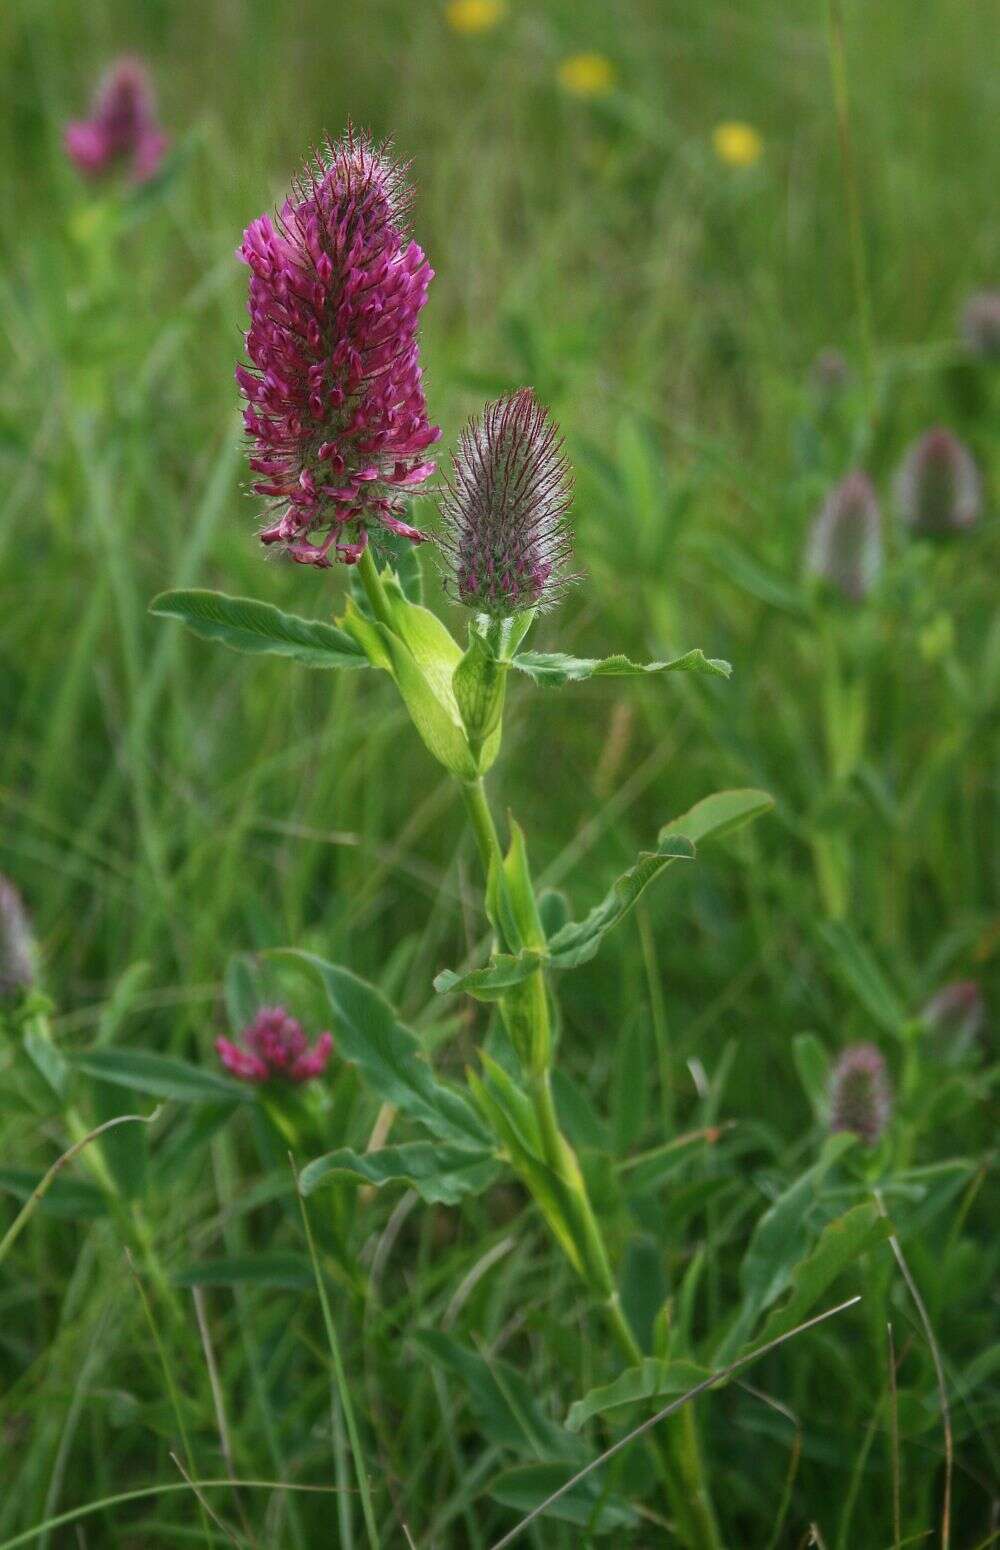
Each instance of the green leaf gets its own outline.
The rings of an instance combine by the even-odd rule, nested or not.
[[[439,1082],[423,1054],[418,1038],[398,1020],[391,1006],[376,988],[345,969],[299,950],[286,950],[279,955],[297,961],[316,976],[325,991],[336,1025],[337,1054],[354,1065],[379,1095],[416,1120],[441,1139],[482,1149],[489,1139],[469,1101],[460,1092]]]
[[[38,1203],[38,1208],[52,1216],[67,1220],[95,1219],[107,1215],[107,1200],[102,1190],[95,1184],[88,1181],[56,1177]],[[0,1169],[0,1190],[10,1194],[21,1203],[26,1203],[45,1176],[43,1172],[18,1169]]]
[[[686,1360],[662,1361],[655,1358],[646,1358],[638,1365],[627,1369],[611,1382],[594,1388],[569,1408],[566,1424],[569,1431],[577,1432],[592,1418],[622,1406],[659,1397],[685,1394],[708,1376],[708,1370]]]
[[[603,1470],[596,1468],[548,1507],[542,1516],[586,1528],[589,1534],[607,1533],[639,1525],[641,1519],[626,1500],[602,1487]],[[564,1484],[574,1471],[568,1465],[539,1463],[520,1466],[504,1472],[490,1486],[490,1495],[494,1500],[524,1515],[530,1513]]]
[[[100,1080],[159,1098],[189,1103],[214,1102],[226,1099],[233,1103],[254,1101],[254,1091],[216,1073],[175,1058],[144,1051],[108,1049],[80,1053],[71,1057],[71,1064],[77,1070]]]
[[[620,677],[675,671],[694,672],[725,678],[731,675],[731,665],[723,660],[706,658],[703,652],[696,648],[668,661],[657,661],[638,665],[619,653],[603,659],[583,659],[560,653],[525,652],[514,657],[512,665],[538,683],[559,686],[596,677]]]
[[[307,1255],[285,1252],[262,1252],[249,1255],[205,1260],[182,1267],[172,1277],[175,1284],[184,1287],[250,1285],[272,1290],[306,1290],[315,1286],[313,1272]]]
[[[849,926],[841,922],[826,922],[819,927],[819,934],[830,954],[835,968],[845,985],[869,1014],[886,1032],[898,1036],[907,1021],[906,1009],[872,955]]]
[[[629,913],[647,886],[669,865],[678,860],[694,860],[694,846],[683,836],[670,836],[659,842],[656,851],[642,853],[639,860],[618,878],[604,899],[594,907],[583,921],[568,923],[553,936],[548,943],[551,967],[559,969],[570,969],[587,962],[595,956],[605,935]]]
[[[761,601],[798,619],[808,617],[803,592],[780,576],[766,569],[735,546],[718,539],[714,534],[711,543],[704,546],[704,551],[711,562],[742,590]]]
[[[515,1368],[497,1357],[487,1359],[446,1334],[433,1330],[418,1330],[412,1336],[413,1343],[440,1369],[460,1382],[466,1393],[479,1430],[490,1441],[529,1456],[561,1459],[578,1464],[585,1460],[585,1452],[579,1441],[545,1416],[530,1386]]]
[[[875,1202],[864,1202],[829,1223],[823,1230],[814,1249],[790,1271],[791,1295],[783,1305],[771,1313],[753,1344],[754,1348],[764,1345],[786,1333],[801,1323],[835,1278],[867,1250],[891,1236],[892,1224],[881,1214]]]
[[[178,619],[199,638],[221,642],[235,651],[251,654],[273,654],[286,657],[315,668],[357,668],[366,666],[366,657],[355,641],[344,631],[328,623],[287,614],[270,604],[259,600],[230,596],[209,590],[191,589],[163,593],[153,600],[149,610],[158,616]]]
[[[775,1302],[789,1286],[794,1269],[806,1253],[811,1234],[810,1209],[815,1201],[818,1187],[829,1170],[857,1141],[851,1134],[838,1134],[827,1139],[817,1162],[790,1185],[764,1213],[757,1224],[745,1254],[740,1272],[743,1302],[739,1313],[714,1357],[714,1365],[720,1366],[731,1360],[749,1337],[759,1315]]]
[[[535,950],[515,954],[494,954],[488,965],[462,974],[451,970],[441,971],[433,981],[435,991],[442,994],[461,991],[483,1001],[495,1001],[501,999],[508,991],[528,978],[545,960],[544,955]]]
[[[349,1149],[339,1149],[314,1160],[303,1169],[300,1178],[301,1191],[307,1195],[333,1177],[350,1175],[380,1187],[388,1183],[403,1182],[412,1185],[426,1202],[453,1205],[469,1194],[480,1194],[497,1180],[501,1172],[496,1156],[488,1151],[439,1142],[417,1141],[362,1154]]]
[[[823,1124],[826,1120],[828,1105],[830,1062],[826,1051],[818,1037],[812,1033],[802,1033],[793,1039],[793,1059],[802,1085],[816,1121]]]
[[[696,845],[709,838],[718,838],[735,830],[773,808],[774,800],[769,794],[761,790],[746,788],[715,793],[701,800],[686,813],[668,823],[660,831],[659,838],[661,842],[670,835],[682,835]]]

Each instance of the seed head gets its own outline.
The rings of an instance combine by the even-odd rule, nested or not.
[[[32,986],[35,979],[35,949],[30,920],[18,892],[9,880],[0,874],[0,1004],[15,997]]]
[[[883,557],[880,508],[874,487],[865,472],[853,471],[830,491],[811,528],[806,551],[806,570],[836,589],[850,601],[859,602],[865,598],[877,581],[882,568]]]
[[[379,528],[419,543],[427,536],[403,520],[406,498],[434,472],[435,464],[422,458],[441,431],[428,423],[416,329],[433,273],[421,248],[406,235],[406,217],[411,196],[402,169],[392,162],[387,145],[377,146],[349,127],[341,141],[329,143],[306,169],[274,219],[264,213],[247,228],[238,254],[251,269],[246,348],[252,367],[238,366],[236,376],[248,404],[243,419],[253,445],[250,466],[261,478],[252,488],[275,502],[274,518],[259,535],[300,563],[329,566],[331,553],[345,563],[354,564]]]
[[[440,544],[448,562],[448,584],[462,604],[499,619],[529,608],[550,606],[573,577],[566,572],[573,546],[566,518],[572,502],[573,478],[558,429],[528,388],[486,405],[481,418],[467,423],[452,459],[452,472],[440,502],[444,529]]]
[[[846,1048],[833,1068],[830,1090],[830,1128],[832,1132],[850,1131],[857,1135],[869,1146],[874,1145],[884,1132],[891,1113],[891,1094],[884,1060],[878,1049],[870,1043],[863,1043]]]
[[[966,980],[947,984],[934,994],[922,1009],[920,1018],[936,1049],[947,1059],[961,1059],[985,1029],[986,1010],[980,986],[976,981]]]
[[[241,1036],[242,1046],[222,1037],[217,1038],[215,1047],[224,1066],[239,1079],[253,1083],[262,1083],[275,1079],[281,1079],[299,1085],[321,1075],[327,1064],[334,1044],[330,1032],[321,1032],[311,1050],[301,1025],[280,1006],[262,1008]]]
[[[94,96],[90,118],[72,122],[65,129],[64,142],[67,153],[84,176],[97,177],[126,162],[130,164],[130,176],[135,183],[145,182],[156,173],[169,143],[158,123],[153,89],[145,65],[136,58],[124,56],[112,64],[102,79]]]
[[[962,318],[962,332],[969,349],[975,355],[985,360],[1000,361],[1000,291],[984,291],[970,297],[964,308]]]
[[[935,426],[910,445],[903,457],[896,476],[896,499],[900,517],[916,534],[939,535],[966,529],[976,523],[981,507],[981,485],[977,466],[968,448],[948,429]]]

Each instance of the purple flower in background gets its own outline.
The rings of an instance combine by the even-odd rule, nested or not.
[[[806,551],[805,566],[807,573],[819,577],[851,601],[858,602],[866,597],[879,577],[883,559],[880,507],[874,487],[865,472],[853,471],[831,490],[810,531]]]
[[[1000,360],[1000,291],[985,291],[971,296],[966,303],[962,315],[962,331],[965,341],[972,353],[985,360]]]
[[[29,917],[18,892],[9,880],[0,874],[0,1002],[12,998],[33,985],[35,978],[35,957],[34,942]]]
[[[966,1053],[985,1028],[986,1010],[980,987],[976,981],[964,980],[945,985],[926,1003],[920,1014],[921,1021],[940,1053],[948,1058],[957,1059]]]
[[[241,1035],[242,1046],[223,1037],[217,1038],[215,1046],[224,1066],[239,1079],[254,1083],[261,1083],[277,1078],[299,1085],[323,1074],[333,1047],[332,1035],[326,1031],[319,1035],[311,1049],[301,1024],[281,1006],[261,1008],[252,1022]]]
[[[129,161],[132,180],[137,183],[145,182],[155,174],[161,164],[168,142],[158,123],[153,90],[146,68],[140,60],[126,56],[116,61],[105,74],[94,97],[90,119],[71,122],[66,128],[64,138],[66,151],[78,169],[86,176],[100,176]]]
[[[433,273],[421,248],[407,237],[406,219],[411,196],[403,173],[387,152],[349,127],[344,138],[327,146],[306,169],[274,219],[264,213],[246,229],[239,255],[251,269],[246,350],[253,367],[238,366],[236,376],[248,404],[243,419],[254,446],[249,465],[260,478],[252,488],[275,502],[274,517],[259,535],[300,563],[329,566],[331,553],[346,564],[355,563],[379,528],[419,543],[427,536],[404,520],[406,498],[435,471],[423,455],[441,432],[429,423],[419,362],[417,327]]]
[[[453,460],[452,474],[440,503],[444,527],[441,544],[449,563],[449,581],[460,603],[496,618],[553,602],[563,586],[573,578],[566,572],[573,544],[566,520],[572,501],[573,477],[557,426],[527,388],[485,406],[481,419],[471,421],[462,432]]]
[[[901,518],[916,534],[933,535],[965,530],[976,522],[981,509],[981,483],[977,466],[968,448],[948,428],[936,427],[927,431],[908,448],[901,462],[896,479],[896,499]]]
[[[891,1112],[891,1094],[884,1060],[879,1050],[873,1044],[863,1043],[845,1048],[833,1068],[830,1087],[830,1129],[834,1132],[848,1131],[857,1135],[869,1146],[874,1146],[885,1130]]]
[[[852,380],[852,374],[849,364],[841,351],[829,346],[818,353],[810,367],[810,382],[815,391],[824,398],[831,398],[848,386]]]

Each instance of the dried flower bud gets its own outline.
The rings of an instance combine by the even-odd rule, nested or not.
[[[908,448],[901,462],[896,479],[896,498],[901,519],[917,534],[932,535],[964,530],[976,522],[981,509],[981,482],[975,462],[968,448],[947,428],[935,427],[925,433]]]
[[[1000,360],[1000,291],[985,291],[971,296],[964,307],[962,318],[962,332],[970,351],[984,360]]]
[[[836,589],[854,603],[863,600],[875,584],[881,572],[883,557],[880,508],[874,487],[865,472],[853,471],[831,490],[811,529],[806,550],[806,570]]]
[[[869,1146],[874,1146],[885,1130],[891,1112],[891,1094],[884,1060],[878,1049],[869,1042],[846,1048],[836,1062],[831,1076],[830,1097],[830,1128],[832,1132],[848,1131],[857,1135]]]
[[[0,874],[0,1003],[13,998],[31,987],[35,980],[35,947],[30,921],[19,894],[10,881]]]
[[[64,142],[67,153],[81,172],[89,177],[103,175],[124,162],[130,162],[133,182],[143,183],[153,176],[161,164],[168,142],[157,121],[154,93],[146,68],[140,60],[125,56],[116,61],[105,74],[94,97],[90,119],[71,122],[65,130]]]
[[[321,1032],[311,1050],[301,1025],[280,1006],[262,1008],[241,1036],[242,1046],[223,1037],[217,1038],[215,1047],[224,1066],[239,1079],[253,1083],[262,1083],[275,1079],[281,1079],[299,1085],[321,1075],[327,1064],[334,1044],[330,1032]]]
[[[822,397],[828,399],[833,397],[847,387],[852,382],[852,374],[849,364],[840,350],[831,347],[823,349],[815,358],[810,369],[810,382],[815,392]]]
[[[444,529],[441,546],[448,560],[449,582],[460,603],[498,619],[526,609],[551,605],[572,577],[566,572],[573,546],[566,518],[572,502],[573,478],[558,429],[529,388],[486,405],[481,418],[466,425],[452,460],[452,474],[440,503]]]
[[[960,1059],[970,1048],[985,1028],[986,1008],[978,982],[967,980],[953,982],[941,988],[923,1007],[920,1018],[935,1047],[944,1058]]]
[[[391,161],[387,146],[376,146],[349,127],[344,139],[328,145],[296,183],[275,220],[264,214],[247,227],[239,253],[251,270],[246,348],[253,369],[239,366],[235,374],[248,404],[243,420],[254,446],[249,465],[261,478],[253,490],[274,500],[279,514],[260,534],[264,544],[279,544],[297,562],[328,567],[331,552],[344,563],[355,563],[379,528],[418,543],[426,536],[403,520],[406,498],[433,473],[436,464],[422,459],[441,431],[429,424],[419,362],[417,326],[433,273],[420,246],[408,239],[405,226],[410,196],[403,170]]]

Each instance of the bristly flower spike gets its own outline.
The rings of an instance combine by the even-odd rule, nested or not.
[[[860,602],[869,594],[881,573],[883,558],[880,506],[873,485],[865,472],[853,471],[832,489],[811,528],[806,551],[806,572],[822,580],[853,602]]]
[[[830,1128],[832,1132],[853,1132],[867,1145],[872,1147],[884,1133],[891,1113],[891,1093],[884,1060],[878,1048],[869,1042],[845,1048],[834,1067],[830,1087]]]
[[[975,461],[969,449],[947,428],[934,426],[907,448],[897,473],[895,493],[900,517],[913,532],[924,535],[938,535],[965,530],[975,524],[981,510],[981,481]]]
[[[262,1007],[252,1022],[242,1033],[240,1044],[219,1036],[215,1047],[224,1066],[238,1079],[258,1084],[278,1078],[299,1085],[321,1075],[327,1064],[334,1044],[330,1032],[321,1032],[311,1050],[301,1024],[289,1015],[283,1006]]]
[[[436,469],[423,455],[441,432],[428,421],[416,331],[433,273],[420,246],[408,237],[406,223],[411,196],[403,169],[391,160],[388,145],[376,145],[349,126],[344,137],[316,154],[274,219],[265,213],[247,227],[238,254],[250,269],[246,349],[252,366],[239,365],[235,375],[248,404],[243,421],[253,444],[250,466],[260,477],[253,490],[275,502],[276,512],[259,536],[300,563],[328,567],[334,558],[353,565],[380,529],[419,543],[427,536],[404,520],[406,500]]]
[[[485,406],[482,417],[468,422],[452,460],[452,473],[439,503],[444,526],[440,544],[447,561],[447,585],[461,603],[493,618],[504,618],[526,609],[550,607],[574,577],[568,571],[573,542],[567,520],[573,496],[573,477],[559,430],[530,388],[525,388]]]
[[[35,981],[35,946],[30,920],[19,893],[8,879],[0,874],[0,1003],[12,999],[32,987]]]

